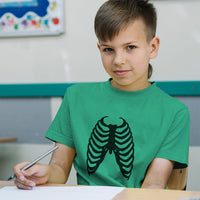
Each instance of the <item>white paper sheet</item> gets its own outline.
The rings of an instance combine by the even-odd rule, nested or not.
[[[0,190],[0,199],[11,200],[42,200],[58,200],[56,199],[62,200],[66,199],[71,200],[110,200],[112,199],[125,188],[121,187],[115,187],[93,186],[85,186],[55,187],[36,187],[32,190],[21,190],[14,186],[8,186],[1,189]]]

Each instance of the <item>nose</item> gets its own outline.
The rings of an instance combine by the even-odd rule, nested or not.
[[[118,51],[120,52],[116,52],[115,55],[114,60],[114,64],[117,65],[125,64],[126,59],[125,54],[123,51]]]

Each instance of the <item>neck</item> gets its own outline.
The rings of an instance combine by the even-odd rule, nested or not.
[[[151,84],[148,80],[142,84],[138,84],[134,83],[136,84],[124,85],[120,85],[116,83],[118,82],[116,82],[111,79],[111,80],[110,82],[113,87],[119,89],[119,90],[130,91],[138,91],[146,88],[150,86]]]

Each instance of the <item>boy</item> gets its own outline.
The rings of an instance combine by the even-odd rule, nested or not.
[[[160,42],[159,38],[155,36],[156,30],[156,11],[152,4],[145,0],[108,0],[99,9],[95,18],[95,30],[98,40],[98,44],[104,68],[111,78],[107,82],[97,83],[88,83],[76,84],[68,89],[58,112],[47,132],[46,137],[56,142],[59,148],[53,153],[49,166],[38,164],[23,172],[21,170],[27,162],[22,163],[13,168],[17,177],[15,183],[19,188],[32,189],[35,185],[47,183],[66,183],[73,161],[77,173],[78,185],[104,185],[142,188],[165,188],[169,177],[173,168],[183,168],[187,166],[189,142],[189,115],[188,110],[184,104],[166,94],[149,81],[152,71],[149,61],[157,56]]]

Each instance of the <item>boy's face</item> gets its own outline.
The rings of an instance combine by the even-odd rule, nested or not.
[[[159,39],[154,37],[151,41],[147,41],[146,36],[145,30],[145,26],[142,20],[138,19],[129,25],[126,29],[122,29],[117,36],[115,36],[113,40],[104,42],[99,41],[98,47],[100,51],[103,65],[106,71],[112,79],[111,83],[113,87],[123,90],[130,91],[134,91],[143,89],[149,86],[150,84],[148,81],[148,72],[149,60],[156,57],[158,52],[159,44]]]

